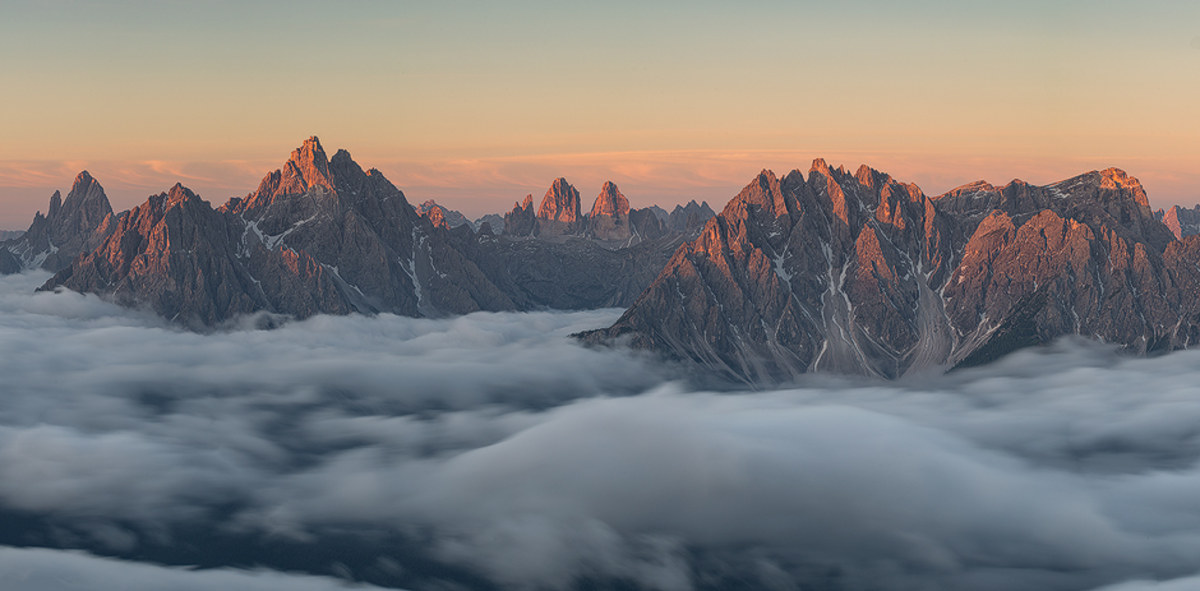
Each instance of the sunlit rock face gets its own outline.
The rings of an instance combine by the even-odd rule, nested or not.
[[[591,342],[618,341],[696,362],[740,381],[770,382],[817,370],[895,377],[926,369],[984,362],[1014,349],[1072,333],[1119,344],[1139,353],[1189,346],[1200,338],[1200,311],[1190,294],[1200,287],[1197,240],[1175,241],[1169,230],[1154,218],[1139,181],[1116,169],[1092,172],[1044,187],[1016,181],[999,188],[980,181],[931,198],[916,187],[864,166],[853,173],[816,160],[806,175],[796,169],[781,179],[765,170],[706,225],[701,236],[682,247],[640,300],[613,327],[584,335]]]
[[[580,197],[579,191],[564,178],[557,178],[545,194],[537,211],[536,217],[537,223],[537,232],[539,236],[551,237],[579,233],[582,219]]]
[[[52,271],[56,271],[70,264],[73,259],[81,253],[95,248],[113,229],[115,223],[111,206],[102,186],[86,170],[78,174],[65,200],[58,191],[52,194],[46,215],[37,213],[28,229],[19,237],[0,244],[0,269],[0,273],[10,273],[25,269],[39,268]]]
[[[1200,204],[1188,209],[1176,205],[1164,211],[1160,210],[1156,214],[1161,214],[1161,220],[1179,240],[1189,236],[1200,234]]]
[[[632,235],[630,224],[630,209],[628,201],[613,182],[605,182],[587,217],[587,234],[602,240],[628,240]]]

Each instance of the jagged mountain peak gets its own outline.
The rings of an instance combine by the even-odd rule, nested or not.
[[[312,136],[304,141],[300,147],[293,151],[283,170],[283,184],[287,186],[295,186],[297,192],[303,192],[312,187],[322,187],[331,190],[333,186],[329,168],[329,161],[322,146],[316,136]]]
[[[963,194],[970,194],[974,193],[995,191],[996,187],[985,180],[981,179],[958,186],[935,198],[939,198],[945,196],[951,196]]]
[[[595,200],[589,216],[594,217],[601,215],[620,217],[629,215],[630,206],[627,198],[621,193],[616,184],[606,180],[600,192]]]
[[[56,217],[62,206],[62,199],[60,191],[55,190],[51,197],[49,208],[47,215],[49,217]]]
[[[73,190],[77,188],[86,187],[96,181],[87,170],[81,170],[76,176],[73,183]]]
[[[581,214],[580,196],[578,190],[562,177],[555,179],[543,198],[537,214],[537,218],[568,224],[573,224],[579,221]]]
[[[178,182],[165,193],[168,206],[172,204],[184,201],[188,201],[199,198],[196,194],[182,184]]]
[[[98,205],[102,204],[101,208],[111,211],[106,194],[98,181],[90,175],[88,171],[84,170],[78,173],[70,190],[63,203],[68,208],[77,203],[94,203]]]

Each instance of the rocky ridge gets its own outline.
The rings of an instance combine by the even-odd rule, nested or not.
[[[342,149],[329,158],[315,136],[304,142],[279,169],[266,175],[255,191],[215,208],[180,184],[121,215],[108,215],[89,239],[95,243],[52,277],[41,289],[65,288],[99,294],[124,305],[147,308],[179,324],[202,330],[257,312],[302,318],[320,313],[385,312],[414,316],[445,316],[484,310],[500,311],[557,307],[586,308],[630,304],[652,279],[680,241],[649,242],[634,249],[608,249],[574,236],[525,246],[497,237],[489,225],[476,232],[467,223],[453,228],[436,224],[410,206],[402,192],[374,169],[364,170]],[[45,224],[73,201],[69,199],[35,224]]]
[[[435,227],[454,228],[463,225],[469,225],[473,228],[475,227],[465,215],[458,211],[449,209],[443,206],[438,204],[433,200],[427,200],[419,205],[416,209],[419,214],[428,218]]]
[[[690,204],[688,212],[691,216],[681,213],[676,216],[674,226],[668,221],[672,219],[664,210],[655,206],[638,209],[631,208],[627,199],[612,181],[605,182],[588,214],[571,213],[578,202],[579,191],[562,177],[551,185],[535,213],[532,195],[517,203],[503,218],[503,233],[510,237],[533,237],[553,241],[573,237],[583,237],[599,241],[609,247],[629,246],[644,241],[656,241],[677,234],[695,234],[713,214],[707,205]],[[676,210],[682,212],[682,208],[677,206]],[[567,214],[562,213],[565,206]]]
[[[896,377],[924,370],[984,362],[1013,349],[1073,334],[1120,344],[1137,353],[1190,346],[1200,336],[1200,309],[1187,294],[1200,286],[1196,255],[1200,239],[1177,240],[1154,218],[1139,182],[1118,169],[1099,170],[1040,188],[1017,180],[1000,188],[979,181],[936,197],[864,165],[853,173],[817,159],[806,175],[797,169],[780,178],[765,170],[707,224],[699,238],[683,245],[645,293],[612,327],[581,335],[588,342],[620,342],[700,364],[727,377],[750,383],[774,382],[817,371]]]
[[[1186,208],[1176,205],[1166,210],[1158,210],[1155,215],[1165,224],[1178,239],[1200,234],[1200,204],[1190,208]]]

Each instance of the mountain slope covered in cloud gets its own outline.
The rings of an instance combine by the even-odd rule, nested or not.
[[[862,589],[1091,589],[1138,580],[1185,579],[1200,573],[1200,358],[1189,350],[1151,359],[1127,359],[1108,347],[1074,340],[1018,353],[989,367],[891,382],[814,376],[786,391],[721,392],[696,389],[672,370],[630,351],[580,348],[567,335],[616,318],[620,310],[573,313],[482,313],[440,320],[399,317],[318,316],[271,331],[232,331],[200,335],[172,328],[157,318],[72,292],[30,294],[46,274],[22,274],[0,279],[0,370],[6,378],[0,417],[0,545],[82,550],[115,559],[103,567],[135,576],[143,563],[225,569],[265,568],[407,588]]]

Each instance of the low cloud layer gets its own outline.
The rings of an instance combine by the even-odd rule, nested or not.
[[[1183,352],[1152,359],[1127,359],[1099,345],[1072,341],[1014,355],[987,368],[888,383],[817,377],[789,389],[761,392],[695,392],[654,361],[627,352],[580,348],[566,335],[612,322],[620,312],[478,314],[452,319],[320,317],[272,330],[197,335],[168,328],[152,317],[74,293],[30,294],[44,274],[0,278],[0,365],[5,399],[0,408],[0,511],[6,543],[82,549],[121,561],[46,550],[46,561],[92,561],[113,573],[183,573],[147,562],[220,567],[211,576],[268,576],[233,569],[255,565],[411,588],[563,588],[585,583],[623,583],[646,589],[1039,589],[1127,591],[1181,589],[1195,583],[1200,563],[1200,352]],[[0,547],[0,573],[13,551]]]
[[[0,548],[0,585],[7,591],[185,591],[277,591],[283,589],[291,591],[369,591],[378,587],[354,584],[323,577],[233,569],[197,570],[167,567],[94,557],[80,552],[32,548]]]

